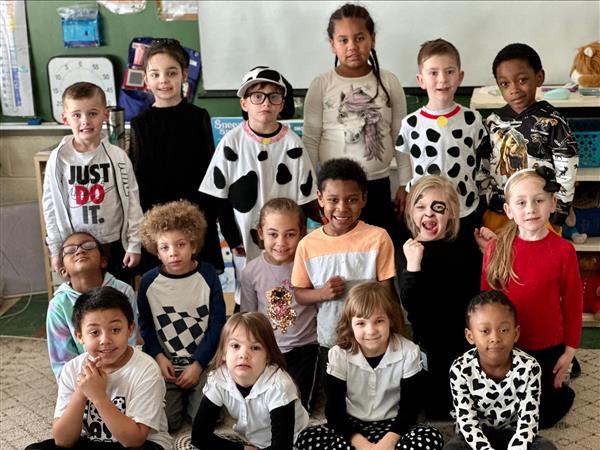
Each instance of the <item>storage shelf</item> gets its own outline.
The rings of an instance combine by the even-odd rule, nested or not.
[[[600,167],[598,168],[579,168],[577,172],[576,179],[577,181],[596,182],[600,182]]]
[[[600,252],[600,236],[596,236],[592,237],[589,237],[585,243],[581,244],[577,244],[573,243],[574,246],[577,252],[590,252],[595,251]]]

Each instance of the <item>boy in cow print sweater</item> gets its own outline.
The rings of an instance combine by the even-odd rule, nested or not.
[[[473,232],[480,222],[477,212],[479,201],[479,195],[475,180],[480,145],[487,145],[486,131],[479,113],[457,104],[454,100],[455,93],[463,79],[465,73],[461,70],[460,55],[454,45],[442,39],[437,39],[423,43],[417,57],[419,72],[416,76],[420,88],[427,91],[428,101],[426,105],[403,119],[400,132],[396,142],[396,151],[410,154],[412,166],[412,178],[406,188],[407,192],[423,175],[438,175],[447,177],[457,189],[460,206],[460,231],[457,240],[467,243],[474,252],[473,257],[477,258],[478,249],[473,238]]]
[[[457,434],[444,448],[451,450],[473,449],[482,450],[521,449],[556,450],[553,443],[538,435],[539,404],[541,391],[541,368],[533,357],[513,346],[519,337],[519,327],[516,323],[516,310],[506,295],[499,291],[486,291],[474,296],[467,308],[467,326],[465,333],[468,342],[475,347],[456,359],[450,370],[450,383],[452,392]]]

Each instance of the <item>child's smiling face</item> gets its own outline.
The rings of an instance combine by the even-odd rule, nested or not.
[[[432,188],[424,191],[422,195],[418,197],[412,208],[411,217],[419,232],[416,238],[419,241],[434,241],[444,238],[446,231],[450,214],[448,203],[444,194],[440,189]]]
[[[420,72],[417,76],[417,80],[421,89],[426,90],[428,97],[428,108],[438,110],[446,109],[454,104],[454,96],[464,77],[464,73],[461,69],[457,61],[453,56],[446,54],[441,54],[437,55],[433,55],[424,61],[421,65]]]
[[[158,107],[176,106],[182,100],[182,84],[187,78],[187,71],[182,69],[179,63],[172,57],[166,53],[157,53],[148,60],[145,76],[146,83],[149,89],[155,97],[155,101],[154,105]]]
[[[109,373],[119,369],[128,361],[133,351],[129,346],[128,341],[133,332],[134,325],[129,323],[124,313],[118,308],[91,310],[83,316],[80,327],[81,329],[76,331],[76,336],[80,342],[85,345],[86,351],[94,358],[99,358],[97,362],[105,371]]]
[[[538,87],[542,86],[545,77],[543,69],[536,73],[532,66],[527,61],[520,59],[510,59],[504,61],[499,64],[496,70],[496,81],[504,99],[513,110],[518,114],[524,111],[536,101],[536,91]]]
[[[263,241],[265,252],[265,258],[271,263],[277,265],[293,262],[297,246],[302,236],[300,227],[298,214],[279,211],[273,211],[266,214],[258,230],[259,236]]]
[[[367,194],[362,191],[358,183],[353,180],[327,179],[324,183],[324,187],[323,191],[318,190],[317,195],[318,201],[328,222],[324,227],[325,233],[332,236],[337,236],[342,235],[352,230],[357,224],[363,207],[365,206]]]

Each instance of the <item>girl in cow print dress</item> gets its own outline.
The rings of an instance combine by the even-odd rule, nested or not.
[[[499,291],[488,291],[476,295],[467,306],[467,327],[465,332],[468,342],[476,347],[465,353],[453,363],[450,372],[450,382],[452,391],[457,434],[443,449],[448,450],[467,450],[471,449],[492,450],[516,449],[555,450],[555,445],[537,434],[541,385],[541,367],[533,357],[513,346],[519,337],[520,330],[516,322],[516,309],[506,295]]]

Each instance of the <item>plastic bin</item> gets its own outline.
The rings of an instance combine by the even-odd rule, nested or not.
[[[600,167],[600,118],[575,118],[568,121],[577,143],[579,155],[579,168],[585,168]]]

